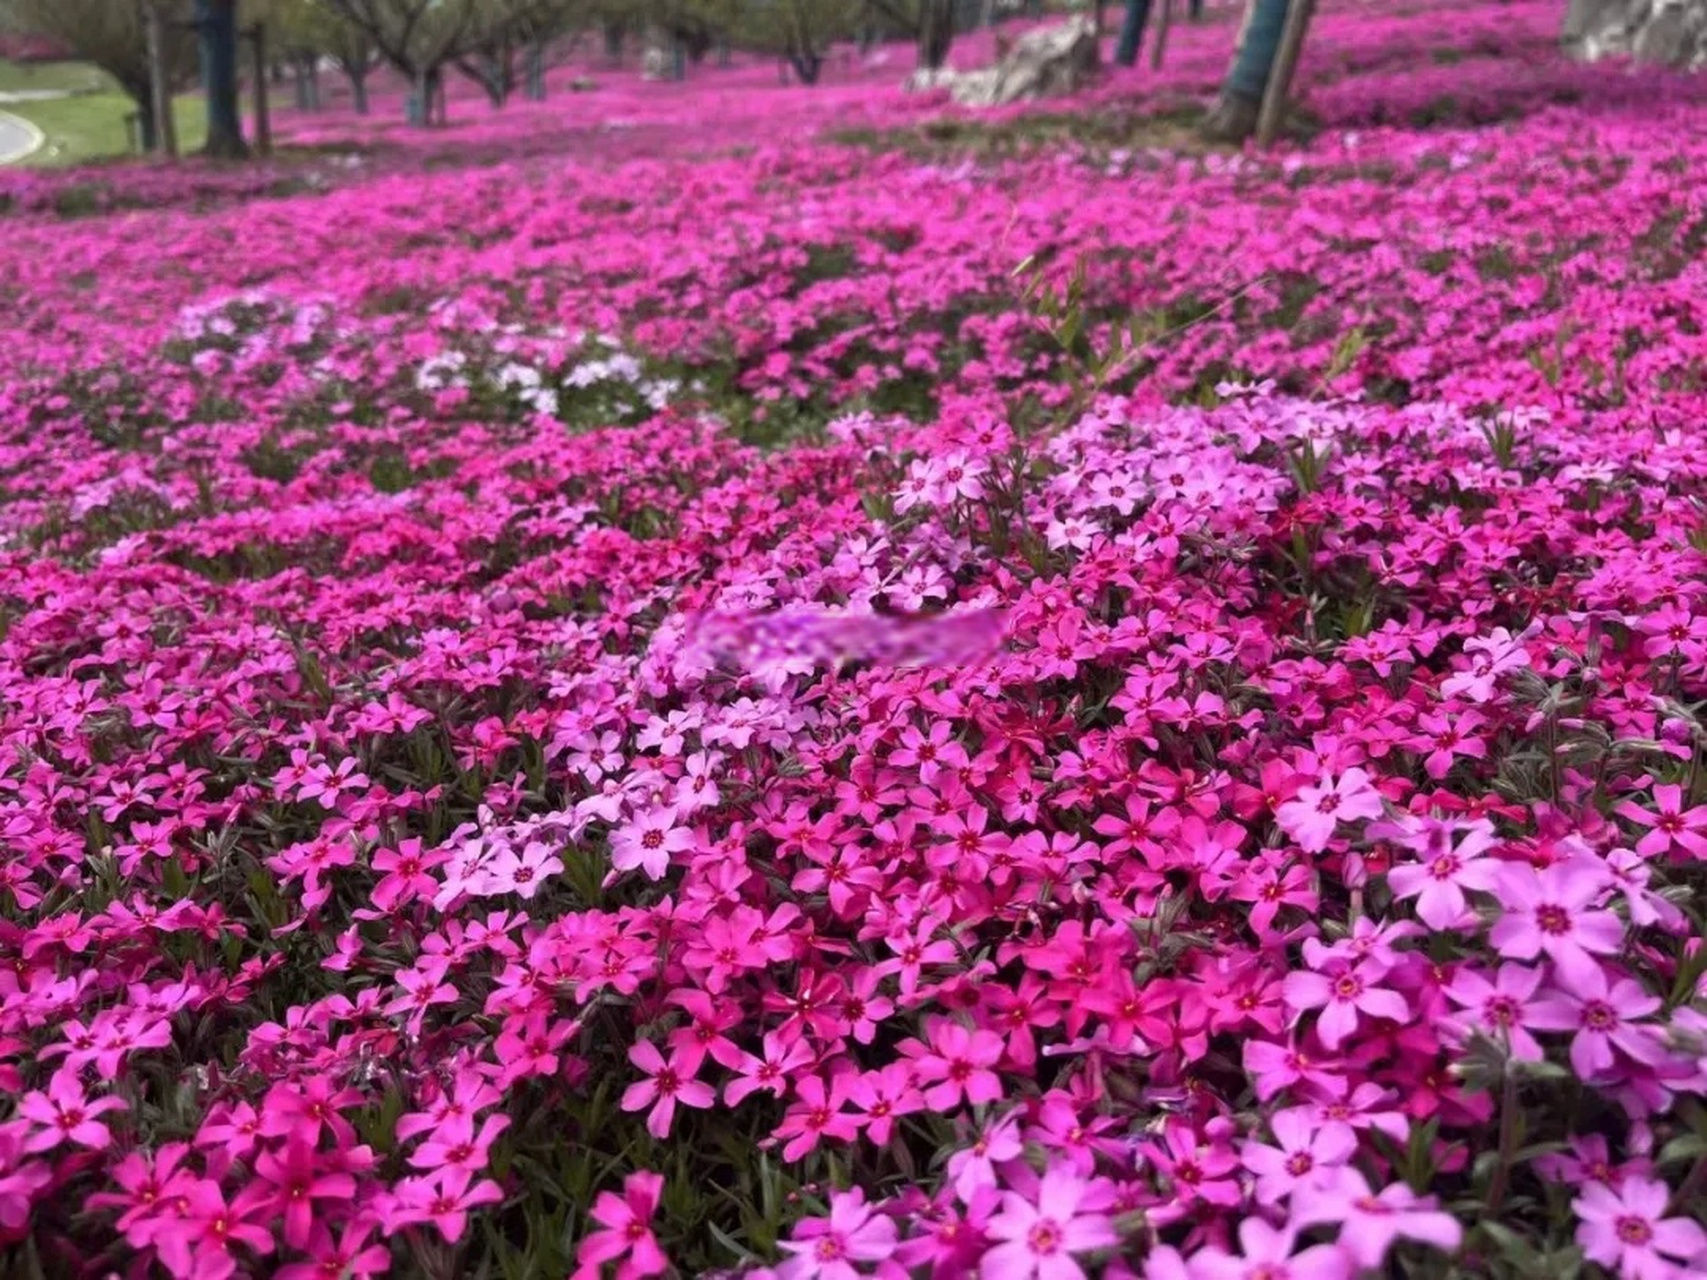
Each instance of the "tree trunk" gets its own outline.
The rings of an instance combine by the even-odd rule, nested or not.
[[[822,57],[814,51],[799,51],[789,53],[789,61],[802,84],[812,86],[817,84],[821,76],[823,61]]]
[[[945,64],[954,37],[953,0],[921,0],[920,23],[917,40],[919,65],[932,72],[940,71]]]
[[[426,69],[418,69],[411,77],[411,88],[406,100],[406,117],[409,124],[419,127],[427,127],[432,123],[433,99],[432,72]]]
[[[170,87],[165,64],[161,18],[158,10],[150,5],[145,14],[145,37],[149,66],[149,83],[138,93],[135,86],[130,91],[139,108],[139,144],[145,153],[161,148],[168,157],[176,157],[177,149]]]
[[[354,109],[358,115],[368,115],[370,108],[367,83],[369,72],[366,68],[358,69],[352,64],[346,64],[345,73],[350,82]]]
[[[606,22],[603,28],[603,32],[606,56],[613,66],[621,66],[625,39],[625,31],[619,23]]]
[[[319,111],[322,105],[318,77],[318,57],[310,52],[293,56],[295,76],[295,93],[297,108],[305,112]]]
[[[151,153],[162,148],[152,107],[147,101],[137,101],[137,123],[139,147],[145,153]]]
[[[525,94],[530,101],[544,101],[547,95],[545,70],[546,56],[545,45],[543,41],[536,40],[529,45],[526,57],[526,81]]]
[[[238,95],[236,0],[196,0],[195,12],[200,40],[201,71],[207,106],[207,136],[205,155],[216,158],[244,158],[250,153],[243,135]]]

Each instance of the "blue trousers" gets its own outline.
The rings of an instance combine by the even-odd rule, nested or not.
[[[1225,95],[1257,100],[1262,98],[1277,54],[1289,7],[1289,0],[1253,0],[1242,29],[1237,50],[1222,90]]]
[[[1132,67],[1136,62],[1151,8],[1151,0],[1126,0],[1122,25],[1114,57],[1118,65]],[[1189,0],[1188,12],[1191,19],[1195,21],[1202,17],[1203,0]]]

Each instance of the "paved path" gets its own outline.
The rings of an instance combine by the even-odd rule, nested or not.
[[[40,147],[44,140],[42,133],[33,123],[0,110],[0,164],[12,163],[30,155]]]

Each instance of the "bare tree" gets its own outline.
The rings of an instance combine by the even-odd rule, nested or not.
[[[160,144],[152,94],[145,7],[152,0],[4,0],[3,9],[19,30],[48,37],[107,73],[135,104],[143,147],[152,151]],[[192,79],[196,62],[195,39],[178,28],[166,25],[162,54],[171,87],[181,87]],[[186,7],[175,0],[158,0],[162,16],[178,22],[188,15]]]
[[[944,67],[955,33],[957,0],[865,0],[866,6],[872,15],[899,28],[915,39],[920,67],[933,72]]]
[[[410,80],[409,119],[416,124],[444,123],[443,77],[447,67],[506,46],[530,22],[539,20],[563,8],[567,0],[313,0],[320,8],[362,32],[371,40],[381,58]]]

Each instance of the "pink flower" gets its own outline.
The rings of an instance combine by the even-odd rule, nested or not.
[[[297,1249],[306,1248],[311,1237],[317,1200],[348,1204],[356,1193],[356,1180],[347,1173],[336,1171],[309,1141],[294,1136],[278,1151],[260,1153],[254,1165],[261,1185],[271,1192],[274,1210],[283,1215],[283,1233],[286,1243]]]
[[[1362,1175],[1348,1167],[1341,1169],[1328,1184],[1314,1188],[1301,1188],[1292,1203],[1294,1225],[1301,1227],[1335,1223],[1340,1226],[1339,1244],[1348,1250],[1357,1267],[1368,1269],[1379,1267],[1393,1241],[1403,1239],[1429,1244],[1449,1253],[1457,1250],[1462,1240],[1463,1229],[1455,1218],[1437,1208],[1433,1200],[1419,1197],[1403,1184],[1394,1184],[1373,1195]]]
[[[1544,1051],[1528,1029],[1535,1024],[1531,1016],[1535,995],[1542,981],[1540,969],[1517,964],[1504,964],[1499,967],[1492,981],[1469,966],[1461,968],[1444,990],[1448,998],[1466,1009],[1466,1013],[1453,1020],[1460,1025],[1504,1042],[1512,1056],[1521,1061],[1535,1062],[1544,1059]]]
[[[949,1159],[946,1170],[950,1184],[963,1203],[969,1203],[979,1189],[997,1187],[997,1167],[1021,1156],[1024,1149],[1017,1120],[1012,1116],[1006,1116],[984,1128],[971,1145],[956,1152]]]
[[[1636,852],[1646,857],[1678,852],[1698,860],[1707,859],[1707,806],[1683,807],[1683,788],[1676,784],[1659,784],[1652,789],[1656,809],[1650,811],[1632,800],[1624,800],[1613,809],[1619,815],[1650,829],[1635,845]]]
[[[1287,1004],[1296,1010],[1323,1009],[1316,1023],[1316,1032],[1324,1047],[1332,1052],[1357,1029],[1362,1015],[1402,1022],[1410,1017],[1410,1006],[1402,995],[1379,984],[1385,972],[1377,962],[1367,961],[1357,965],[1336,964],[1327,973],[1299,970],[1288,973],[1282,985]]]
[[[809,1075],[799,1081],[796,1087],[796,1101],[785,1113],[774,1133],[775,1139],[786,1140],[782,1155],[789,1161],[800,1161],[824,1137],[848,1142],[858,1135],[858,1118],[843,1110],[849,1098],[852,1082],[851,1072],[836,1071],[827,1080],[815,1075]]]
[[[519,854],[510,848],[501,849],[487,869],[488,891],[494,893],[515,893],[525,900],[531,900],[547,880],[563,871],[563,863],[548,845],[538,841],[528,843]]]
[[[1003,1194],[1000,1211],[990,1219],[986,1231],[997,1242],[986,1252],[979,1266],[980,1280],[1080,1280],[1086,1275],[1072,1255],[1111,1247],[1119,1241],[1106,1210],[1110,1201],[1105,1189],[1085,1179],[1064,1164],[1054,1164],[1042,1175],[1034,1198],[1010,1191]]]
[[[30,1152],[48,1151],[67,1141],[101,1151],[111,1145],[112,1135],[108,1127],[96,1118],[107,1112],[128,1110],[122,1099],[109,1096],[89,1100],[76,1072],[68,1068],[62,1068],[49,1078],[47,1090],[27,1093],[18,1101],[16,1114],[19,1118],[32,1121],[41,1127],[24,1141],[24,1150]]]
[[[1447,698],[1465,697],[1478,704],[1492,700],[1499,675],[1529,667],[1530,663],[1525,646],[1531,630],[1515,636],[1505,628],[1494,628],[1487,639],[1474,638],[1464,643],[1464,654],[1469,660],[1468,669],[1448,677],[1441,685],[1441,694]]]
[[[863,1190],[857,1187],[845,1192],[832,1192],[828,1219],[806,1219],[797,1226],[792,1240],[779,1242],[778,1247],[792,1255],[777,1268],[778,1280],[855,1280],[866,1273],[857,1264],[881,1263],[894,1253],[899,1235],[894,1220],[866,1203]]]
[[[690,1069],[687,1056],[679,1049],[673,1050],[667,1063],[652,1042],[642,1041],[631,1048],[628,1056],[633,1063],[647,1073],[647,1079],[631,1085],[625,1090],[621,1103],[622,1110],[635,1111],[650,1107],[646,1128],[655,1138],[662,1139],[669,1134],[677,1102],[689,1107],[702,1108],[711,1106],[715,1100],[715,1090],[708,1084],[693,1078],[697,1065]]]
[[[1269,1122],[1276,1145],[1247,1142],[1240,1152],[1245,1168],[1257,1176],[1256,1193],[1258,1203],[1273,1207],[1300,1187],[1320,1184],[1325,1172],[1347,1164],[1359,1146],[1352,1130],[1345,1126],[1316,1124],[1309,1108],[1292,1108],[1275,1113]]]
[[[1564,984],[1577,986],[1592,982],[1600,970],[1594,956],[1615,954],[1623,944],[1624,927],[1612,911],[1591,907],[1604,893],[1607,875],[1598,864],[1579,858],[1558,862],[1539,871],[1527,863],[1510,863],[1501,868],[1497,889],[1504,913],[1489,932],[1489,943],[1504,957],[1528,961],[1545,954],[1555,965]]]
[[[625,1178],[622,1195],[601,1191],[590,1212],[590,1217],[604,1228],[586,1235],[577,1249],[577,1268],[571,1280],[599,1280],[605,1263],[621,1258],[616,1272],[618,1280],[633,1280],[663,1273],[669,1264],[650,1226],[665,1182],[661,1174],[639,1170]]]
[[[391,1270],[391,1251],[385,1243],[366,1244],[378,1224],[370,1220],[352,1222],[344,1226],[336,1240],[326,1224],[316,1223],[306,1251],[310,1261],[287,1264],[276,1273],[275,1280],[326,1280],[329,1276],[342,1280],[366,1280]]]
[[[1336,1245],[1314,1245],[1294,1254],[1298,1228],[1294,1225],[1275,1227],[1252,1215],[1238,1223],[1240,1256],[1214,1247],[1202,1249],[1190,1258],[1186,1268],[1190,1280],[1350,1280],[1357,1272],[1348,1250]]]
[[[916,1071],[928,1106],[939,1112],[950,1112],[964,1100],[972,1104],[993,1102],[1003,1095],[1002,1081],[993,1068],[1002,1059],[1003,1039],[993,1031],[972,1030],[949,1018],[933,1019],[928,1029],[930,1048],[917,1056]]]
[[[1352,766],[1337,777],[1326,776],[1319,782],[1301,787],[1296,797],[1280,805],[1276,811],[1276,819],[1282,830],[1307,852],[1320,852],[1326,848],[1339,822],[1380,818],[1384,811],[1380,795],[1363,769]]]
[[[1543,1030],[1575,1031],[1570,1051],[1571,1067],[1586,1082],[1609,1072],[1615,1064],[1614,1048],[1649,1066],[1665,1060],[1665,1047],[1655,1027],[1637,1025],[1635,1021],[1658,1011],[1663,1003],[1638,983],[1625,977],[1609,984],[1605,971],[1597,968],[1582,976],[1587,980],[1559,990],[1533,1004],[1529,1012],[1530,1025]]]
[[[448,1243],[455,1244],[466,1233],[468,1215],[474,1208],[501,1202],[505,1195],[496,1183],[488,1180],[477,1181],[466,1168],[446,1166],[432,1175],[406,1178],[397,1184],[382,1211],[388,1231],[414,1223],[432,1223]]]
[[[1690,1217],[1665,1217],[1670,1195],[1664,1183],[1644,1178],[1631,1178],[1616,1190],[1598,1182],[1585,1187],[1572,1206],[1580,1222],[1575,1236],[1588,1258],[1631,1280],[1679,1280],[1693,1270],[1672,1263],[1695,1263],[1707,1248],[1707,1232]]]
[[[619,873],[641,869],[651,881],[661,879],[667,872],[672,855],[689,851],[695,847],[695,839],[690,831],[677,825],[677,814],[671,805],[637,815],[627,824],[615,830],[610,838],[612,868]]]
[[[785,1092],[791,1073],[812,1064],[815,1056],[803,1038],[785,1039],[774,1032],[766,1032],[762,1040],[763,1059],[744,1052],[730,1067],[739,1074],[724,1086],[724,1100],[727,1106],[736,1106],[753,1092],[762,1089],[780,1097]]]
[[[1494,843],[1491,830],[1472,831],[1454,848],[1451,828],[1434,827],[1429,831],[1432,838],[1416,863],[1397,865],[1388,872],[1388,885],[1397,900],[1415,897],[1417,916],[1432,929],[1444,931],[1464,925],[1469,908],[1465,890],[1484,892],[1494,890],[1499,863],[1480,854]]]

